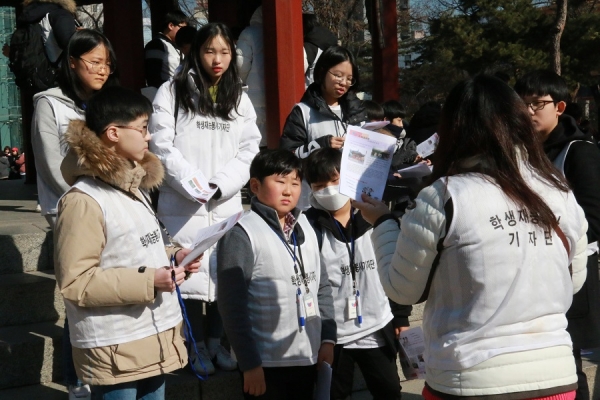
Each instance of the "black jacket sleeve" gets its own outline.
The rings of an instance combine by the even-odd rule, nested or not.
[[[600,182],[600,151],[595,145],[582,141],[573,143],[570,148],[566,158],[564,172],[567,180],[571,186],[576,200],[583,210],[589,225],[587,235],[589,243],[599,240],[600,236],[600,187],[598,183]]]
[[[218,308],[221,315],[225,331],[238,360],[239,367],[242,372],[261,366],[262,362],[258,347],[251,333],[252,329],[248,307],[248,285],[253,271],[254,259],[251,243],[245,231],[237,224],[219,241],[217,252],[217,274]]]
[[[408,318],[409,318],[412,312],[412,305],[401,305],[389,300],[390,305],[392,312],[394,316],[393,320],[393,326],[394,328],[410,326]]]
[[[68,11],[62,8],[55,11],[50,12],[48,16],[50,24],[58,45],[62,50],[66,50],[69,40],[76,30],[75,21],[75,17]]]
[[[287,150],[293,151],[296,156],[300,158],[306,158],[314,150],[324,147],[330,147],[330,139],[333,135],[326,135],[310,142],[308,140],[308,134],[300,107],[295,106],[287,118],[284,126],[280,143],[280,147]]]
[[[328,278],[327,269],[322,267],[320,276],[319,289],[317,296],[318,297],[319,311],[321,315],[322,328],[321,333],[321,341],[329,340],[330,341],[337,342],[337,325],[335,321],[334,308],[334,304],[331,286]]]

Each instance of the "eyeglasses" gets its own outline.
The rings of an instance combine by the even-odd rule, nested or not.
[[[536,100],[538,101],[526,102],[525,103],[526,107],[531,109],[533,112],[538,111],[544,109],[547,104],[554,103],[554,101],[552,100]]]
[[[130,126],[122,126],[116,125],[114,126],[119,128],[126,129],[131,129],[137,131],[143,135],[144,137],[146,136],[148,132],[148,126],[141,128]]]
[[[344,76],[335,74],[330,71],[326,71],[332,75],[335,82],[339,84],[345,84],[349,86],[353,86],[356,82],[352,76]]]
[[[79,57],[79,59],[90,65],[90,66],[89,70],[93,73],[97,73],[104,69],[106,69],[109,75],[114,73],[114,70],[112,69],[112,65],[110,64],[101,63],[96,61],[89,61]]]

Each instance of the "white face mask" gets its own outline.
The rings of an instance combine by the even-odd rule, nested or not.
[[[340,194],[339,189],[339,185],[332,185],[316,191],[311,192],[311,196],[317,204],[312,204],[319,207],[315,207],[324,209],[328,211],[336,211],[340,209],[350,200],[347,196]]]

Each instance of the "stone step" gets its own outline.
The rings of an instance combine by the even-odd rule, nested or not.
[[[63,298],[57,287],[53,271],[35,271],[22,273],[3,275],[0,281],[0,327],[29,324],[47,321],[55,321],[65,316]]]
[[[48,270],[53,270],[53,243],[52,232],[36,226],[29,225],[21,228],[22,233],[16,233],[16,226],[9,229],[4,225],[0,231],[0,275],[7,274]],[[11,234],[6,234],[6,231],[12,231]]]
[[[0,328],[0,389],[45,383],[60,380],[62,373],[62,337],[64,320],[7,327]],[[12,399],[23,399],[36,397],[14,397]],[[37,397],[42,399],[46,397]]]

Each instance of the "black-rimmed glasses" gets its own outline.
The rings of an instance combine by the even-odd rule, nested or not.
[[[552,100],[538,100],[530,102],[525,102],[526,107],[531,109],[533,112],[538,111],[544,109],[546,105],[552,103],[556,103]]]

